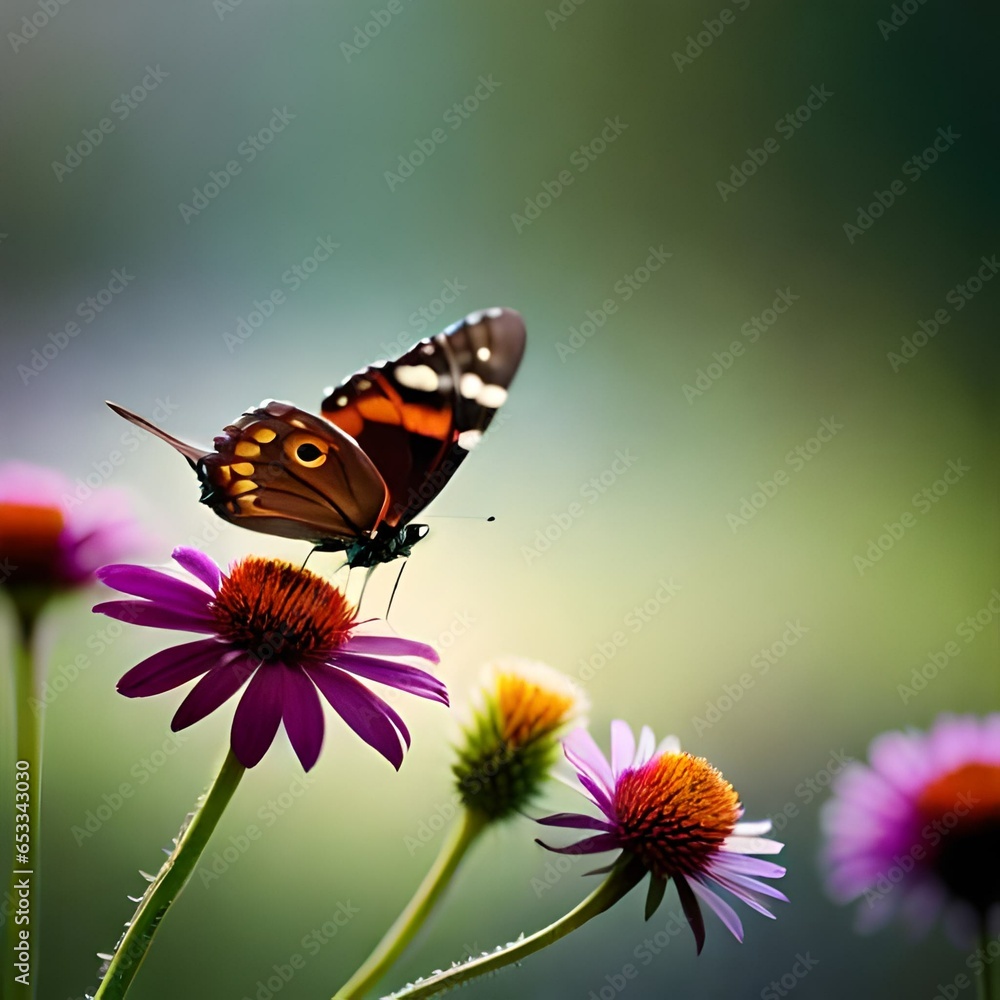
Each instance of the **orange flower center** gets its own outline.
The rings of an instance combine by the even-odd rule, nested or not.
[[[564,723],[574,704],[573,698],[566,694],[553,691],[516,674],[503,674],[498,679],[497,702],[500,720],[500,735],[509,749],[521,747],[551,733]]]
[[[57,582],[59,566],[60,542],[64,524],[63,514],[58,508],[3,502],[0,505],[0,556],[11,573],[11,582],[15,584],[45,583],[50,584]]]
[[[249,557],[237,563],[224,578],[212,609],[222,637],[237,646],[248,650],[265,661],[308,658],[325,654],[341,645],[348,638],[355,623],[356,610],[350,605],[342,592],[312,572],[278,560]]]
[[[707,760],[685,753],[664,753],[637,769],[625,771],[619,778],[613,798],[619,825],[618,834],[623,847],[639,858],[650,871],[663,878],[679,875],[692,875],[704,870],[707,860],[733,831],[739,815],[739,799],[731,784]]]
[[[1000,764],[970,763],[942,776],[924,788],[917,801],[922,823],[920,848],[929,853],[929,861],[952,893],[984,912],[1000,900]]]

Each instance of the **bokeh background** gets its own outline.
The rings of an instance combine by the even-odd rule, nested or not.
[[[509,304],[525,314],[530,347],[502,418],[430,512],[498,520],[436,520],[405,574],[391,617],[398,630],[439,644],[454,711],[395,698],[412,724],[415,744],[398,776],[331,716],[325,751],[307,786],[284,738],[243,784],[205,859],[256,823],[265,834],[214,880],[196,877],[164,927],[133,992],[137,1000],[182,996],[268,1000],[267,978],[299,952],[307,962],[279,992],[282,999],[329,996],[387,926],[430,864],[449,805],[449,743],[487,660],[506,652],[542,659],[584,682],[600,742],[614,716],[677,734],[736,783],[751,817],[778,816],[791,901],[772,923],[748,913],[743,946],[713,921],[702,957],[682,932],[643,965],[635,949],[667,925],[676,897],[646,927],[640,894],[524,966],[473,987],[476,997],[593,997],[630,961],[640,967],[628,997],[762,996],[807,953],[817,964],[794,988],[800,997],[932,997],[965,967],[939,930],[917,948],[897,927],[859,938],[850,912],[826,900],[818,868],[819,814],[832,760],[862,756],[876,731],[997,706],[997,626],[989,621],[918,695],[899,690],[997,587],[995,281],[966,299],[954,291],[997,251],[994,86],[995,9],[927,2],[855,4],[730,3],[619,4],[606,0],[436,4],[365,2],[67,2],[46,20],[33,0],[5,6],[2,215],[3,340],[0,349],[1,454],[62,467],[95,505],[106,488],[131,489],[154,536],[148,558],[162,562],[176,543],[195,542],[222,561],[253,551],[301,559],[305,548],[225,526],[198,504],[196,482],[178,455],[120,421],[101,402],[112,398],[190,439],[207,441],[245,408],[269,396],[318,407],[324,386],[481,306]],[[66,602],[50,620],[46,646],[52,697],[46,723],[42,997],[77,998],[95,987],[96,952],[111,949],[141,882],[222,757],[231,707],[169,743],[173,696],[128,703],[113,691],[118,675],[164,642],[158,634],[112,630],[89,614],[90,595]],[[549,862],[526,820],[493,832],[478,848],[440,916],[386,987],[546,924],[585,894],[575,869],[539,893]],[[240,320],[277,288],[286,299],[249,337],[233,342]],[[93,835],[73,833],[125,782],[133,793]],[[339,246],[297,289],[286,276],[324,238]],[[844,231],[896,179],[906,187],[866,230]],[[232,160],[241,168],[196,214],[182,209]],[[359,911],[320,948],[303,945],[341,906]],[[770,139],[768,159],[739,187],[718,186]],[[89,322],[84,313],[118,269],[129,281]],[[783,290],[794,302],[755,338],[752,324]],[[112,127],[78,164],[68,152],[105,118]],[[867,565],[868,547],[907,513],[910,526]],[[404,179],[392,179],[420,141],[435,150]],[[396,574],[381,570],[369,594],[380,608]],[[912,337],[941,308],[948,317],[934,338]],[[246,146],[280,112],[283,130]],[[761,509],[740,505],[778,479]],[[942,132],[944,151],[913,164]],[[610,298],[615,313],[580,329]],[[664,259],[653,272],[639,271],[655,248]],[[951,462],[967,471],[937,489]]]

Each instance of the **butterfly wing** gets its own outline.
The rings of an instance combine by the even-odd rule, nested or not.
[[[377,468],[388,489],[389,502],[384,521],[391,526],[404,526],[438,494],[487,428],[504,401],[525,349],[526,331],[519,312],[496,307],[470,315],[432,338],[422,340],[398,359],[379,363],[356,373],[328,394],[322,405],[323,416],[353,438]]]
[[[202,501],[223,519],[242,527],[272,535],[310,541],[333,551],[371,537],[383,519],[389,500],[386,487],[376,467],[351,438],[322,419],[283,402],[267,401],[247,412],[214,439],[214,452],[184,444],[121,407],[112,407],[123,416],[167,441],[190,461],[202,483]]]

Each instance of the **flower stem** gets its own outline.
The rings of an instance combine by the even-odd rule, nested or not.
[[[230,749],[215,781],[195,812],[189,816],[178,837],[174,849],[145,893],[138,908],[116,948],[95,996],[95,1000],[121,1000],[126,994],[148,950],[162,920],[187,883],[223,812],[235,791],[245,771]]]
[[[25,619],[17,645],[13,672],[16,758],[13,780],[15,785],[13,817],[14,843],[7,901],[2,995],[21,1000],[29,1000],[36,995],[39,942],[38,886],[40,871],[40,804],[42,753],[42,704],[36,697],[36,680],[32,653],[34,636],[33,621]]]
[[[463,809],[461,819],[453,829],[430,870],[408,904],[363,964],[334,996],[334,1000],[355,1000],[373,988],[392,964],[402,953],[422,926],[447,887],[460,863],[471,845],[489,822],[488,816],[477,810]]]
[[[979,973],[977,983],[977,992],[980,1000],[994,1000],[995,994],[993,987],[992,970],[991,966],[987,961]],[[980,922],[980,956],[988,956],[990,952],[991,937],[989,930],[987,914],[983,911]]]
[[[436,995],[484,974],[490,973],[517,962],[555,942],[609,908],[631,890],[646,875],[646,870],[633,858],[624,860],[615,867],[604,882],[576,908],[546,928],[494,952],[426,978],[391,995],[394,1000],[418,1000]]]

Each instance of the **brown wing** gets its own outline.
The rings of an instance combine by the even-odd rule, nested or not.
[[[471,314],[434,337],[421,341],[399,359],[379,363],[356,373],[330,392],[321,407],[325,418],[355,439],[377,468],[387,486],[390,499],[385,521],[394,526],[405,524],[420,512],[439,492],[483,434],[504,400],[525,349],[526,332],[520,313],[510,309],[496,308]]]
[[[214,452],[184,444],[121,407],[112,407],[123,416],[165,440],[188,459],[202,482],[202,501],[224,519],[242,527],[272,535],[321,543],[334,550],[359,539],[370,538],[383,519],[389,495],[378,470],[352,439],[326,421],[286,403],[266,400],[259,408],[248,411],[214,440]]]

